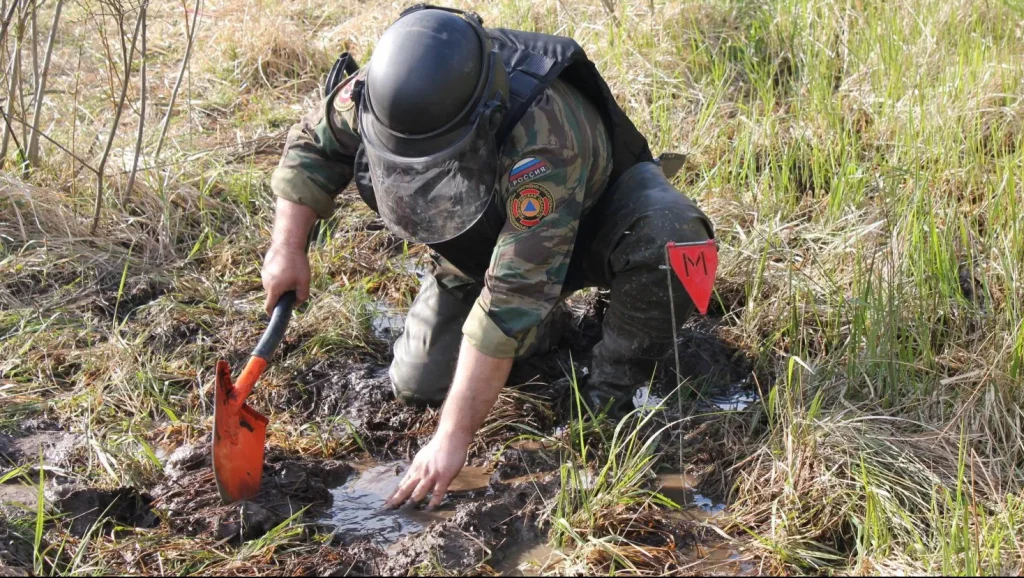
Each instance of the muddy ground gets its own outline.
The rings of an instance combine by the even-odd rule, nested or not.
[[[91,533],[124,533],[156,529],[177,536],[210,538],[230,548],[263,536],[293,517],[304,524],[306,537],[326,542],[292,571],[349,575],[406,574],[411,571],[486,572],[517,573],[517,566],[546,542],[551,500],[559,490],[558,470],[566,455],[557,443],[509,442],[523,433],[522,425],[558,441],[571,419],[571,387],[566,375],[573,362],[584,380],[591,347],[597,342],[604,302],[599,294],[573,299],[565,338],[556,349],[515,366],[511,382],[520,394],[502,396],[490,422],[471,449],[469,465],[439,511],[429,514],[408,506],[395,514],[378,511],[414,454],[431,437],[438,413],[398,405],[390,391],[386,365],[372,361],[341,359],[311,367],[295,376],[295,386],[273,392],[274,407],[291,407],[310,420],[343,415],[358,434],[361,444],[329,459],[308,459],[269,450],[260,494],[254,501],[226,506],[220,503],[210,467],[210,453],[205,443],[164,449],[162,481],[147,488],[96,488],[82,482],[74,473],[88,454],[86,437],[64,431],[59,424],[43,421],[22,423],[18,437],[0,435],[0,463],[5,471],[22,466],[24,475],[0,487],[20,489],[0,493],[0,566],[32,568],[32,536],[24,520],[38,498],[37,490],[24,485],[27,479],[38,480],[40,466],[45,474],[45,500],[55,517],[49,520],[78,538]],[[690,483],[670,496],[684,506],[684,515],[667,511],[648,511],[633,515],[646,529],[633,538],[656,549],[677,552],[676,568],[687,568],[700,554],[719,540],[700,521],[723,510],[728,480],[724,472],[729,464],[722,421],[690,418],[663,443],[662,470],[686,475]],[[757,397],[751,386],[752,361],[739,350],[719,338],[714,317],[694,319],[680,335],[681,354],[689,361],[685,375],[700,392],[686,399],[683,413],[691,417],[700,407],[740,409]],[[663,397],[669,388],[661,379],[650,394]],[[396,336],[398,327],[383,323],[385,341]],[[660,420],[679,417],[671,406]],[[702,572],[714,572],[717,566],[692,566]],[[723,572],[734,573],[737,567],[726,565]]]

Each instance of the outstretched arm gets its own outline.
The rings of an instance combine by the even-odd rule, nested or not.
[[[433,508],[441,503],[449,486],[464,466],[470,444],[476,432],[481,426],[495,403],[510,373],[513,359],[491,357],[480,352],[464,337],[462,343],[454,381],[443,408],[439,425],[434,437],[416,456],[412,465],[396,491],[388,500],[387,507],[395,508],[410,499],[414,502],[421,502],[431,493],[431,499],[428,507]]]

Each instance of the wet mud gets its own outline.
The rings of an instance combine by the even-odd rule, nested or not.
[[[296,408],[308,419],[342,417],[358,432],[363,444],[373,457],[380,459],[410,459],[432,434],[437,412],[405,406],[396,401],[392,392],[386,366],[368,362],[347,364],[341,363],[312,368],[297,378],[297,384],[275,400],[282,407]]]
[[[13,569],[26,569],[32,567],[33,557],[33,545],[27,531],[12,527],[6,516],[0,516],[0,572],[6,568]],[[17,574],[5,574],[9,575],[19,575]]]
[[[449,487],[446,501],[437,509],[430,511],[415,507],[406,507],[395,510],[387,510],[382,507],[387,498],[395,492],[410,463],[400,461],[376,464],[354,463],[355,472],[345,484],[331,491],[335,501],[320,524],[328,526],[347,544],[365,540],[380,546],[388,546],[404,536],[422,531],[435,522],[442,522],[454,515],[453,500],[472,499],[488,493],[491,473],[487,468],[469,466],[463,469]]]
[[[680,377],[707,395],[714,396],[728,395],[739,384],[745,384],[749,390],[748,380],[755,368],[754,359],[745,351],[733,345],[721,336],[719,325],[721,320],[713,318],[694,317],[679,330]],[[657,390],[661,393],[667,393],[666,387],[670,383],[665,383]],[[672,374],[675,368],[669,368]]]
[[[330,489],[344,484],[353,470],[347,463],[327,460],[298,460],[269,455],[265,464],[259,495],[253,500],[227,505],[222,504],[215,482],[208,448],[201,446],[187,446],[174,451],[165,470],[168,479],[152,491],[155,506],[164,512],[173,531],[192,536],[210,535],[236,543],[260,537],[291,517],[302,512],[301,520],[307,522],[320,519],[334,501]]]
[[[409,569],[420,568],[430,571],[429,565],[436,565],[448,572],[468,573],[484,562],[490,565],[499,564],[504,560],[506,548],[512,545],[536,540],[542,536],[542,527],[539,522],[544,508],[542,493],[554,493],[554,488],[550,486],[540,492],[535,484],[521,483],[513,485],[496,484],[491,487],[492,494],[479,499],[458,501],[452,515],[444,521],[435,523],[419,534],[405,536],[387,549],[387,558],[377,568],[382,575],[399,575],[408,573]]]
[[[71,489],[67,486],[62,486],[52,504],[65,518],[65,523],[69,524],[69,532],[76,537],[81,537],[92,531],[107,531],[115,527],[128,528],[154,528],[160,524],[160,520],[153,508],[153,497],[147,493],[141,492],[133,488],[120,488],[113,490],[101,490],[89,488]]]
[[[89,453],[83,439],[48,423],[28,424],[21,437],[0,435],[0,465],[43,463],[47,478],[46,505],[72,535],[82,536],[93,529],[160,529],[177,535],[200,536],[235,545],[262,536],[293,516],[311,533],[329,536],[317,561],[309,561],[311,571],[352,574],[467,573],[492,572],[505,575],[535,575],[562,556],[547,544],[547,508],[558,491],[558,473],[563,457],[558,449],[536,441],[510,441],[524,432],[517,425],[557,438],[572,415],[569,375],[575,367],[584,382],[607,303],[601,293],[593,292],[572,300],[562,315],[560,336],[547,351],[514,365],[509,389],[495,408],[495,415],[509,423],[492,429],[472,446],[467,467],[438,510],[430,512],[408,505],[396,511],[382,511],[384,500],[393,492],[414,455],[435,432],[437,410],[405,407],[393,398],[386,366],[378,358],[325,360],[296,374],[292,387],[268,390],[273,406],[287,408],[313,422],[342,416],[367,451],[350,450],[333,460],[307,459],[272,451],[267,456],[260,495],[252,501],[222,505],[215,483],[207,444],[185,445],[160,456],[164,461],[163,479],[151,488],[85,488],[68,473]],[[702,526],[707,519],[726,514],[724,481],[716,464],[725,462],[721,425],[692,420],[665,451],[675,454],[677,442],[687,466],[684,472],[660,473],[649,485],[680,506],[678,511],[611,512],[610,516],[623,536],[673,560],[673,568],[715,573],[749,572],[736,551],[708,547],[721,539]],[[749,378],[755,366],[743,352],[720,337],[713,318],[689,322],[680,335],[683,376],[701,388],[698,402],[722,411],[738,411],[757,401]],[[0,565],[30,567],[32,550],[0,516]],[[165,349],[199,337],[201,327],[190,323],[152,334],[153,344]],[[402,318],[384,309],[371,329],[380,342],[392,342],[401,331]],[[0,487],[0,502],[33,501],[37,496],[32,486]],[[646,392],[648,402],[671,391],[666,378]],[[129,311],[155,297],[141,292]]]

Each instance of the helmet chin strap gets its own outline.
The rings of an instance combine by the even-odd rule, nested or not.
[[[507,110],[507,105],[500,100],[491,100],[484,105],[483,114],[487,123],[488,131],[492,134],[496,134],[501,125],[502,121]]]

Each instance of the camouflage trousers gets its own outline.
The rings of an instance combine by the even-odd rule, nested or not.
[[[610,289],[610,301],[602,326],[602,338],[593,351],[593,366],[583,392],[592,407],[613,405],[619,410],[630,404],[636,388],[650,381],[656,365],[673,349],[669,292],[664,268],[666,242],[701,242],[713,237],[711,222],[694,204],[670,184],[658,166],[652,163],[642,163],[625,172],[582,223],[562,297],[589,286]],[[443,401],[452,382],[462,337],[461,329],[482,287],[443,265],[425,278],[407,317],[404,331],[395,344],[390,376],[397,397],[409,404],[434,405]],[[549,315],[538,331],[534,345],[523,356],[542,351],[559,338],[553,332],[555,315]],[[679,282],[673,278],[677,322],[683,323],[695,308]]]

